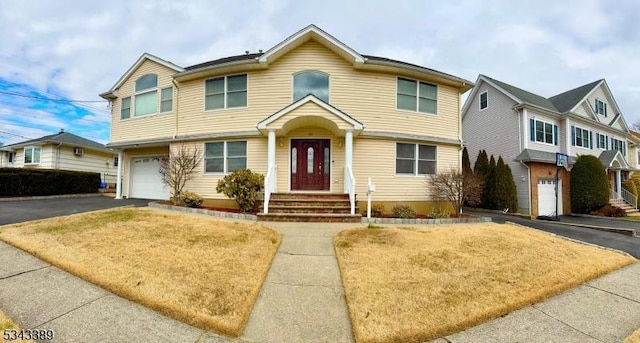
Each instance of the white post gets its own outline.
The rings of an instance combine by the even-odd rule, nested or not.
[[[371,187],[371,179],[369,176],[368,181],[367,202],[367,219],[371,220],[371,200],[372,196]]]
[[[116,194],[115,199],[122,199],[122,170],[124,162],[123,159],[123,154],[122,150],[118,150],[118,162],[117,171],[116,190]]]
[[[275,158],[276,152],[276,135],[275,130],[269,130],[268,133],[268,170],[272,170],[271,169],[275,164],[276,156]]]
[[[350,170],[352,166],[353,142],[353,134],[352,130],[347,130],[345,136],[345,168],[349,167]],[[344,189],[345,193],[349,191],[346,185],[346,181]]]
[[[621,187],[621,172],[622,171],[618,170],[616,172],[616,188],[618,196],[618,199],[622,198],[621,195],[622,194]]]

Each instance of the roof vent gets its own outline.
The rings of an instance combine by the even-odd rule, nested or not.
[[[246,53],[244,54],[249,55],[250,51],[249,52],[248,50],[244,52]]]
[[[59,131],[59,134],[61,134],[65,132],[64,129],[65,128],[61,128]]]
[[[258,50],[259,53],[263,53],[263,50],[261,49]]]

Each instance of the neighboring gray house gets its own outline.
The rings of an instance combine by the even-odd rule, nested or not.
[[[116,180],[117,155],[112,150],[97,142],[60,130],[58,133],[0,147],[0,167],[15,167],[57,169],[96,172],[101,174],[103,182],[115,184]]]
[[[611,185],[612,198],[621,198],[621,184],[635,168],[630,165],[627,155],[630,133],[629,128],[605,80],[601,79],[557,95],[546,98],[483,75],[480,75],[462,110],[463,139],[467,147],[472,165],[481,149],[486,150],[488,155],[501,156],[512,170],[518,193],[519,212],[534,217],[556,214],[555,192],[556,182],[556,153],[568,154],[571,165],[577,155],[588,154],[599,157],[606,167]],[[560,168],[558,187],[563,191],[558,194],[557,214],[570,213],[569,171]]]

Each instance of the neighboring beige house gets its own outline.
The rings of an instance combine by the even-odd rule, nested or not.
[[[548,98],[535,94],[480,74],[462,110],[463,137],[473,164],[479,150],[484,149],[490,155],[501,155],[512,170],[518,193],[519,212],[533,217],[554,215],[557,207],[557,214],[567,214],[571,212],[569,181],[570,173],[563,168],[556,168],[556,153],[568,154],[570,166],[575,160],[576,156],[586,154],[597,156],[605,165],[610,181],[611,197],[614,203],[625,195],[620,185],[637,167],[637,152],[629,150],[632,145],[630,130],[605,80],[601,79]],[[556,206],[556,170],[560,170],[558,184],[558,202]]]
[[[634,131],[630,131],[631,134],[629,138],[629,162],[632,167],[637,170],[631,174],[637,174],[640,169],[640,132]]]
[[[428,68],[381,57],[362,55],[314,25],[309,25],[267,51],[222,58],[184,68],[146,53],[106,92],[100,95],[112,103],[111,139],[107,145],[120,151],[122,182],[119,195],[135,198],[169,199],[169,190],[163,187],[158,172],[160,159],[184,144],[204,151],[204,158],[195,178],[185,187],[222,207],[232,204],[224,195],[216,193],[216,182],[237,168],[247,168],[266,175],[266,206],[271,193],[296,193],[349,194],[353,206],[356,193],[360,202],[366,199],[368,177],[377,185],[373,200],[393,205],[401,203],[424,209],[429,198],[425,184],[426,175],[459,168],[462,142],[460,115],[460,95],[472,87],[472,82]]]
[[[0,167],[13,167],[59,169],[100,173],[102,181],[112,184],[116,184],[117,156],[112,150],[97,142],[60,130],[58,133],[1,147],[0,152]]]

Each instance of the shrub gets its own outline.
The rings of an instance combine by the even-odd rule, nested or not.
[[[404,205],[398,205],[392,208],[392,210],[394,217],[406,219],[409,219],[416,218],[417,215],[415,210],[412,207]]]
[[[636,173],[629,179],[632,180],[638,190],[640,191],[640,174]]]
[[[603,206],[609,202],[609,185],[604,165],[597,157],[590,155],[580,155],[577,159],[572,169],[570,179],[571,203],[573,212],[580,213],[588,213]]]
[[[429,218],[437,219],[448,218],[450,217],[450,213],[446,210],[441,208],[435,208],[431,210],[428,215]]]
[[[186,191],[182,191],[179,196],[179,200],[187,206],[190,207],[195,208],[200,207],[204,199],[197,194],[193,192]]]
[[[473,172],[471,168],[469,155],[466,147],[464,147],[462,155],[462,172],[465,174],[469,174]]]
[[[622,208],[610,205],[611,204],[606,204],[606,205],[597,210],[598,211],[591,212],[592,214],[610,217],[625,217],[626,213]]]
[[[0,168],[0,196],[34,196],[53,195],[70,194],[93,193],[97,192],[101,181],[99,173],[46,169],[16,168]]]
[[[637,197],[638,195],[638,189],[636,183],[631,179],[627,179],[622,185],[623,189],[625,189]]]
[[[499,209],[495,201],[497,184],[498,179],[497,176],[497,166],[496,161],[493,155],[491,155],[488,166],[485,173],[485,184],[484,191],[482,197],[483,202],[482,205],[483,208],[494,209]]]
[[[494,206],[494,209],[502,210],[507,208],[512,212],[517,212],[518,210],[517,192],[516,187],[510,167],[506,164],[504,162],[501,156],[499,156],[495,171],[494,187],[492,193],[492,202]]]
[[[264,175],[257,173],[255,173],[248,169],[239,169],[219,180],[217,184],[216,191],[223,194],[232,199],[235,200],[242,212],[252,212],[256,207],[256,205],[258,194],[264,187]]]
[[[376,204],[372,204],[371,209],[371,215],[372,217],[381,218],[383,217],[385,211],[385,207],[384,204],[380,203]],[[367,214],[365,209],[365,211],[363,215],[365,218]]]

